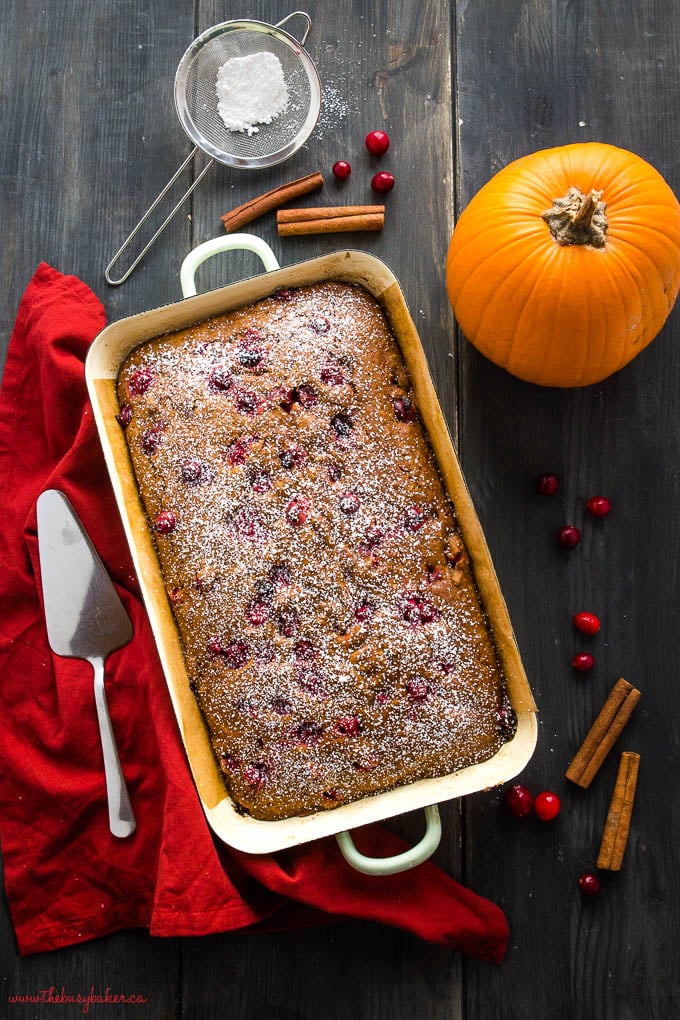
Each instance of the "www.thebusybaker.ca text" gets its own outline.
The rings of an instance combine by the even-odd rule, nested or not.
[[[64,985],[59,990],[52,986],[33,993],[19,994],[11,994],[8,998],[9,1003],[17,1005],[43,1003],[58,1005],[71,1005],[76,1004],[82,1006],[82,1013],[87,1014],[91,1005],[125,1005],[144,1004],[148,1001],[146,997],[140,994],[133,993],[129,994],[113,993],[108,986],[103,993],[97,992],[92,985],[88,994],[78,993],[73,994],[66,991]]]

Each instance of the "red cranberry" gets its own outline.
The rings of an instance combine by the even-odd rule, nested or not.
[[[397,421],[406,423],[413,421],[415,414],[415,409],[409,396],[394,398],[393,404]]]
[[[566,549],[573,549],[579,544],[580,538],[580,532],[574,525],[566,525],[559,528],[557,535],[557,541],[559,545]]]
[[[279,715],[284,715],[291,714],[293,710],[293,705],[289,700],[280,696],[272,698],[271,704],[272,710]]]
[[[287,288],[279,288],[275,293],[275,298],[282,303],[288,303],[293,300],[294,294],[293,289]]]
[[[375,609],[372,603],[368,602],[362,602],[355,608],[355,617],[359,622],[364,623],[368,622],[374,616]]]
[[[116,419],[123,429],[126,429],[129,425],[132,419],[133,414],[131,406],[126,403],[121,404],[119,413],[116,417]]]
[[[249,437],[241,437],[231,443],[225,452],[226,458],[230,465],[234,466],[245,463],[247,458],[248,448],[252,441]]]
[[[404,527],[408,530],[413,531],[417,531],[425,524],[426,516],[421,507],[415,505],[410,507],[404,512],[403,519]]]
[[[328,465],[327,471],[329,480],[332,482],[336,482],[340,479],[342,475],[342,471],[339,465],[332,463]]]
[[[273,394],[274,398],[282,409],[287,413],[291,412],[294,404],[296,403],[298,398],[296,389],[289,388],[287,389],[280,389]]]
[[[228,369],[224,366],[219,366],[211,370],[209,378],[209,384],[212,389],[221,392],[226,392],[233,386],[233,379]]]
[[[504,705],[498,710],[497,717],[498,727],[499,731],[506,741],[512,739],[516,733],[518,724],[517,716],[513,708],[508,705]]]
[[[586,504],[588,510],[593,516],[600,517],[606,516],[611,511],[611,503],[609,499],[603,496],[597,496],[589,498]]]
[[[159,534],[166,535],[174,531],[177,524],[177,519],[175,513],[170,510],[159,511],[155,518],[154,525],[155,529]]]
[[[253,391],[244,389],[238,391],[235,401],[235,405],[238,410],[243,413],[253,415],[258,413],[259,409],[259,404],[258,395]]]
[[[541,821],[549,821],[555,818],[559,814],[561,805],[559,797],[551,791],[542,791],[534,798],[534,812]]]
[[[538,478],[537,485],[537,490],[541,495],[552,496],[558,490],[559,484],[558,478],[553,474],[543,474]]]
[[[240,762],[238,758],[229,753],[224,753],[220,755],[220,759],[222,767],[225,771],[232,772],[236,771],[240,766]]]
[[[392,174],[385,171],[380,171],[374,175],[371,181],[371,188],[377,193],[384,194],[389,192],[393,189],[395,182],[394,176]]]
[[[255,790],[259,790],[265,785],[266,779],[266,766],[262,763],[249,763],[243,770],[243,776],[247,784]]]
[[[357,495],[351,492],[346,492],[340,498],[339,503],[339,507],[342,512],[347,515],[352,515],[357,512],[360,506],[360,501]]]
[[[261,626],[268,620],[270,613],[269,608],[264,602],[256,601],[248,607],[246,614],[248,621],[254,626]]]
[[[593,668],[595,661],[593,655],[589,653],[579,653],[572,659],[572,665],[575,670],[581,672],[586,672]]]
[[[147,392],[154,380],[153,372],[146,368],[141,368],[131,373],[127,381],[127,387],[128,391],[131,396],[140,396]]]
[[[309,327],[319,334],[323,334],[328,332],[330,328],[330,321],[324,316],[319,315],[313,317],[309,322]]]
[[[223,647],[219,637],[213,636],[208,641],[207,646],[207,650],[210,656],[214,658],[214,657],[223,653]]]
[[[306,639],[300,639],[296,644],[294,649],[297,661],[314,661],[317,657],[316,649],[310,640]]]
[[[426,700],[430,692],[430,688],[425,678],[421,677],[415,677],[408,680],[406,684],[406,688],[409,699],[415,703],[422,702]]]
[[[271,583],[277,586],[284,586],[290,584],[291,578],[290,570],[284,563],[274,563],[269,571],[268,576]]]
[[[292,730],[291,735],[294,739],[308,745],[317,743],[323,738],[323,729],[321,725],[312,721],[308,720],[300,723]]]
[[[335,162],[332,168],[332,171],[335,177],[339,180],[345,180],[351,175],[351,167],[349,163],[343,160]]]
[[[424,624],[429,623],[437,619],[438,615],[436,608],[430,602],[418,595],[406,595],[402,607],[402,618],[412,625]]]
[[[245,642],[238,640],[233,640],[223,649],[221,654],[223,655],[229,668],[236,669],[242,667],[248,660],[250,653],[248,646]]]
[[[601,626],[600,621],[596,615],[589,612],[579,612],[574,615],[573,622],[575,627],[580,631],[589,635],[593,635],[599,632]]]
[[[203,471],[201,463],[197,460],[185,460],[180,467],[180,476],[183,483],[189,485],[196,484],[201,481]]]
[[[354,426],[351,417],[346,412],[338,412],[331,417],[330,422],[331,427],[339,438],[344,438],[349,436]]]
[[[162,441],[166,425],[162,422],[157,422],[148,429],[143,432],[140,439],[140,444],[144,453],[149,456],[156,452]]]
[[[389,135],[385,132],[380,130],[375,130],[368,133],[365,139],[365,145],[371,155],[376,156],[381,156],[388,151],[390,143]]]
[[[342,385],[345,381],[343,372],[339,365],[330,363],[322,367],[320,374],[320,377],[323,382],[328,385]]]
[[[505,796],[504,801],[507,808],[515,817],[522,818],[527,816],[531,813],[534,803],[534,798],[530,791],[524,786],[519,784],[515,784],[509,788]]]
[[[235,351],[236,360],[245,368],[250,371],[257,373],[264,371],[266,364],[266,353],[263,349],[253,346],[241,346]]]
[[[272,486],[271,476],[265,471],[254,471],[249,479],[251,486],[254,492],[259,493],[263,493],[269,491]]]
[[[298,527],[304,524],[308,517],[309,513],[309,503],[307,499],[295,499],[290,501],[285,511],[287,521],[293,526]]]
[[[320,674],[316,669],[306,667],[298,667],[295,672],[296,681],[302,690],[308,694],[320,697],[324,697],[322,679]]]
[[[282,466],[286,469],[290,469],[301,465],[307,458],[306,452],[300,447],[295,447],[295,448],[283,451],[279,453],[279,459]]]
[[[601,884],[598,876],[593,873],[587,872],[580,876],[578,883],[581,893],[587,896],[593,896],[600,892]]]
[[[336,731],[342,735],[351,736],[355,736],[361,733],[363,727],[358,717],[354,716],[346,716],[339,718],[336,724]]]
[[[324,799],[333,802],[339,801],[340,796],[337,790],[333,789],[328,789],[330,790],[323,791],[322,796]]]

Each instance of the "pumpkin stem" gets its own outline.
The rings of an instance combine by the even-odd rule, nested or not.
[[[601,201],[602,192],[593,190],[586,196],[577,187],[571,187],[563,198],[555,199],[552,208],[543,213],[542,217],[548,225],[555,241],[561,245],[583,245],[601,249],[605,248],[607,227],[606,204]]]

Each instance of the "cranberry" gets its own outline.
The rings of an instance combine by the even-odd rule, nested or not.
[[[290,469],[301,465],[307,458],[306,451],[300,447],[296,447],[292,449],[283,451],[279,453],[279,459],[282,466],[286,469]]]
[[[116,417],[116,419],[123,429],[126,429],[129,425],[132,419],[133,414],[131,406],[126,403],[121,404],[119,413]]]
[[[254,589],[258,601],[270,602],[273,598],[274,594],[274,590],[272,582],[270,580],[260,579],[255,582]]]
[[[374,614],[375,608],[371,602],[362,602],[355,608],[355,617],[359,622],[364,623],[370,621]]]
[[[555,818],[559,814],[561,805],[559,797],[555,793],[548,791],[542,791],[534,798],[534,812],[541,821],[549,821]]]
[[[275,293],[275,298],[282,303],[288,303],[293,300],[294,294],[293,289],[287,288],[279,288]]]
[[[308,694],[323,697],[322,677],[317,670],[307,667],[298,667],[296,670],[296,681],[302,690]]]
[[[266,766],[261,763],[249,763],[243,770],[243,776],[247,784],[255,790],[259,790],[265,785],[266,779]]]
[[[402,618],[411,625],[424,624],[429,623],[437,619],[438,615],[436,608],[430,602],[418,595],[406,595],[402,608]]]
[[[430,687],[424,677],[415,677],[408,680],[406,684],[406,690],[409,698],[412,702],[417,703],[425,701],[430,693]]]
[[[127,387],[128,391],[131,396],[140,396],[147,392],[154,380],[153,374],[148,368],[143,368],[132,372],[127,381]]]
[[[294,404],[296,403],[298,398],[296,389],[290,388],[275,391],[274,398],[282,409],[287,413],[291,412]]]
[[[149,456],[156,452],[162,441],[166,425],[162,422],[157,422],[148,429],[143,432],[140,439],[140,444],[144,453]]]
[[[596,496],[589,498],[586,504],[588,510],[593,516],[600,517],[606,516],[611,510],[611,503],[609,499],[603,496]]]
[[[155,518],[154,525],[155,529],[159,534],[166,535],[174,531],[177,524],[177,519],[175,513],[170,510],[159,511]]]
[[[231,374],[225,366],[218,366],[212,369],[209,378],[209,384],[212,389],[221,392],[226,392],[233,386],[233,379]]]
[[[515,784],[509,788],[505,796],[504,801],[507,808],[515,817],[522,818],[528,816],[531,812],[534,805],[534,798],[530,791],[524,786],[519,784]]]
[[[578,883],[580,891],[587,896],[592,896],[600,892],[601,884],[599,878],[593,873],[587,872],[580,876]]]
[[[364,532],[364,539],[370,550],[380,544],[384,536],[382,530],[378,527],[374,525],[370,525]]]
[[[317,743],[323,738],[323,729],[321,725],[312,721],[303,721],[294,728],[291,734],[293,738],[307,745]]]
[[[232,772],[236,771],[240,766],[240,762],[238,758],[229,753],[224,753],[220,755],[220,759],[222,767],[225,771]]]
[[[429,585],[437,582],[442,579],[442,573],[436,566],[432,564],[428,564],[426,568],[426,581]]]
[[[258,373],[264,371],[266,360],[266,353],[263,349],[252,346],[242,346],[236,349],[236,358],[240,365],[250,371]]]
[[[390,143],[389,135],[385,132],[380,130],[375,130],[368,133],[365,139],[366,147],[371,155],[377,156],[381,156],[388,151]]]
[[[338,801],[340,796],[337,790],[333,789],[330,789],[322,792],[322,797],[329,801],[334,802]]]
[[[196,460],[185,460],[180,467],[180,476],[183,483],[189,485],[196,484],[201,481],[203,470],[202,464]]]
[[[241,412],[247,414],[257,414],[259,410],[259,405],[258,396],[254,391],[243,389],[238,392],[235,401],[236,408]]]
[[[599,632],[601,626],[600,621],[596,615],[589,612],[579,612],[574,615],[573,622],[575,627],[580,631],[589,635],[593,635]]]
[[[264,602],[256,601],[249,606],[246,612],[247,620],[254,626],[261,626],[268,620],[270,613],[269,608]]]
[[[241,437],[231,443],[225,452],[226,457],[230,465],[234,466],[245,463],[247,456],[248,448],[252,441],[249,437]]]
[[[335,177],[339,180],[345,180],[351,175],[351,167],[349,163],[343,160],[335,162],[332,168],[332,171]]]
[[[559,528],[557,534],[557,541],[559,545],[566,549],[573,549],[579,544],[580,538],[580,532],[574,525],[566,525]]]
[[[371,181],[371,188],[377,193],[384,194],[389,192],[393,189],[395,182],[394,176],[392,174],[385,171],[380,171],[374,175]]]
[[[167,593],[169,600],[173,606],[181,606],[185,600],[185,593],[182,588],[175,586],[167,589]]]
[[[230,644],[223,649],[221,653],[224,657],[229,668],[236,669],[241,667],[247,662],[250,655],[248,646],[245,642],[238,640],[232,640]]]
[[[285,511],[287,521],[293,526],[298,527],[304,524],[308,517],[309,513],[309,503],[306,499],[299,498],[290,501]]]
[[[343,372],[339,365],[330,363],[322,367],[320,374],[320,377],[323,382],[328,385],[342,385],[345,381]]]
[[[268,576],[271,583],[277,586],[282,586],[290,584],[291,580],[290,570],[285,564],[279,563],[274,563],[269,571]]]
[[[208,654],[213,657],[223,654],[223,647],[219,637],[213,636],[208,640],[207,647]]]
[[[360,501],[357,495],[351,492],[346,492],[340,498],[339,503],[339,507],[342,512],[347,515],[352,515],[357,512],[360,506]]]
[[[328,332],[330,328],[330,321],[324,316],[319,315],[314,317],[308,322],[311,329],[320,334],[324,334]]]
[[[404,512],[403,519],[404,527],[408,530],[413,531],[417,531],[425,524],[426,516],[421,507],[415,505],[410,507]]]
[[[302,407],[307,408],[315,406],[318,402],[318,395],[315,389],[310,384],[304,383],[297,388],[297,398]]]
[[[312,642],[307,639],[300,639],[296,644],[294,649],[297,661],[314,661],[317,656],[316,650],[313,645]]]
[[[336,724],[336,731],[340,734],[348,736],[355,736],[361,733],[363,727],[358,717],[354,716],[346,716],[339,718]]]
[[[346,412],[338,412],[331,417],[330,422],[331,427],[339,438],[344,438],[349,436],[354,426],[351,418]]]
[[[340,479],[342,475],[342,471],[339,465],[332,463],[328,465],[327,471],[329,480],[332,482],[336,482]]]
[[[579,653],[572,659],[572,665],[575,670],[581,672],[586,672],[593,668],[595,661],[593,655],[589,653]]]
[[[291,714],[293,710],[293,706],[289,700],[283,697],[277,696],[272,699],[271,704],[272,710],[279,715],[284,715]]]
[[[505,705],[500,708],[497,713],[497,722],[499,731],[505,740],[510,740],[515,734],[517,730],[518,722],[516,714],[511,706]]]
[[[559,484],[558,478],[553,474],[542,474],[537,481],[537,490],[541,495],[552,496],[558,490]]]
[[[394,398],[393,404],[397,421],[406,423],[413,421],[415,414],[415,409],[409,396]]]

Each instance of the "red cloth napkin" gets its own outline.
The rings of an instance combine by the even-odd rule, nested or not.
[[[43,951],[130,927],[146,927],[156,936],[200,935],[253,926],[278,929],[343,917],[363,918],[389,924],[479,958],[500,963],[509,937],[506,920],[499,907],[457,884],[430,861],[403,875],[378,878],[359,874],[344,862],[334,839],[325,839],[272,855],[248,855],[230,849],[211,835],[191,778],[103,460],[84,381],[83,364],[90,341],[105,325],[105,310],[85,284],[42,263],[21,302],[7,358],[0,400],[0,489],[4,496],[0,525],[0,834],[4,863],[6,892],[21,954]],[[113,724],[138,824],[134,836],[120,841],[109,833],[102,761],[89,663],[54,656],[48,647],[38,576],[35,501],[48,486],[61,489],[69,497],[108,568],[134,624],[135,640],[107,659],[107,688]],[[376,857],[400,852],[405,845],[380,826],[372,825],[355,834],[358,847]]]

